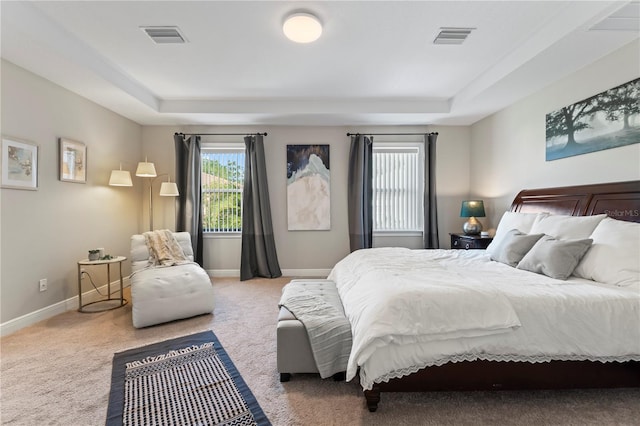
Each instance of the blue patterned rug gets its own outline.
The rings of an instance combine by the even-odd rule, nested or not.
[[[266,426],[270,423],[258,403],[213,332],[207,331],[114,354],[112,376],[106,425],[234,425],[247,425]]]

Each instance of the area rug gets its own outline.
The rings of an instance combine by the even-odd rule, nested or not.
[[[207,331],[114,354],[110,395],[106,422],[107,426],[118,425],[247,425],[266,426],[270,423],[247,385],[213,332]]]

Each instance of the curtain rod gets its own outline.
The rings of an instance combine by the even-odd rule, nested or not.
[[[174,134],[179,135],[190,136],[195,135],[199,136],[208,135],[230,136],[251,136],[256,135],[267,136],[267,132],[261,133],[260,132],[256,133],[187,133],[177,132]]]
[[[438,132],[432,132],[430,133],[346,133],[347,136],[354,136],[367,135],[371,136],[388,135],[394,136],[411,135],[438,135]]]

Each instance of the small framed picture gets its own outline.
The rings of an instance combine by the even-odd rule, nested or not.
[[[63,138],[59,138],[59,179],[62,181],[78,183],[86,183],[87,169],[87,156],[86,145],[83,143]]]
[[[1,181],[2,188],[22,189],[27,190],[37,190],[38,182],[38,146],[33,143],[2,136],[2,147],[1,160],[2,164]]]

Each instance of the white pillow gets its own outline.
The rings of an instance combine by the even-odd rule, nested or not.
[[[628,222],[605,217],[598,225],[590,237],[593,241],[592,246],[575,269],[573,274],[578,277],[613,285],[624,286],[640,283],[640,223]]]
[[[545,234],[561,240],[576,239],[588,239],[599,223],[608,216],[605,214],[590,216],[579,216],[557,215],[552,214],[541,218],[533,224],[530,233],[537,234]]]
[[[531,213],[509,212],[505,212],[502,217],[496,229],[496,232],[491,243],[487,247],[486,251],[490,254],[494,254],[494,252],[499,245],[506,234],[511,230],[516,229],[528,235],[535,221],[548,215],[548,213]]]

